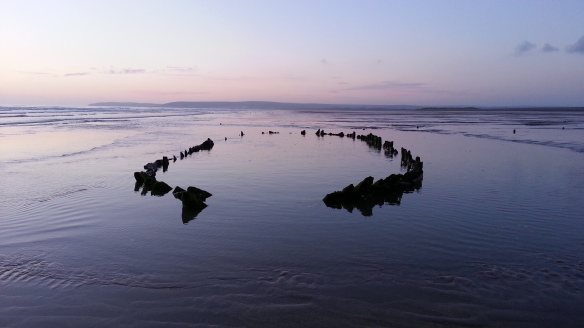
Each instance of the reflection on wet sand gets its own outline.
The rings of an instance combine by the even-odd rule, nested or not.
[[[202,212],[203,208],[195,209],[188,208],[183,206],[181,216],[183,224],[186,224],[191,221],[195,219],[200,212]]]

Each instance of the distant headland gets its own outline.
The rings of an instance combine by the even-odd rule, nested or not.
[[[275,102],[265,101],[220,102],[219,101],[205,102],[188,102],[173,102],[161,104],[149,103],[125,102],[101,102],[89,104],[89,106],[112,107],[144,107],[148,108],[152,107],[163,108],[201,108],[224,109],[313,109],[351,109],[388,110],[414,110],[422,108],[422,106],[402,105],[373,105],[339,104],[298,103]]]

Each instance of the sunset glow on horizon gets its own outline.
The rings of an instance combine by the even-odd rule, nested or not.
[[[253,100],[308,103],[368,104],[442,106],[584,106],[584,2],[578,1],[296,1],[30,1],[0,0],[0,105],[49,105],[82,106],[95,102],[112,101],[163,103],[178,101],[249,101]]]

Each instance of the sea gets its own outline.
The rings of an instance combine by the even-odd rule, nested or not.
[[[530,109],[514,110],[414,110],[288,109],[141,108],[121,107],[0,107],[0,327],[583,327],[584,319],[584,111]],[[354,132],[358,135],[372,134],[392,143],[399,152],[404,147],[423,162],[423,180],[415,189],[406,191],[396,201],[376,203],[369,209],[327,207],[322,198],[370,176],[376,180],[407,172],[400,158],[345,135]],[[155,195],[135,180],[134,173],[165,156],[171,160],[167,168],[156,171],[156,178],[174,188],[194,186],[212,193],[199,213],[188,212],[173,194]],[[179,156],[209,138],[214,142],[214,148]]]

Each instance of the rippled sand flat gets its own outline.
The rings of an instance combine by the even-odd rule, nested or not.
[[[584,169],[584,117],[583,113],[509,112],[474,113],[411,111],[261,111],[107,108],[0,108],[0,325],[4,327],[100,326],[341,327],[369,326],[410,327],[578,327],[584,320],[584,220]],[[372,133],[409,150],[424,161],[424,177],[420,190],[404,194],[399,205],[374,206],[371,216],[325,207],[322,197],[370,175],[377,179],[404,172],[398,157],[389,157],[359,140],[313,134],[317,131]],[[184,225],[181,202],[170,194],[160,197],[136,191],[133,173],[162,156],[175,155],[209,138],[215,141],[213,150],[197,152],[170,164],[167,172],[158,171],[156,177],[174,187],[196,186],[212,193],[206,209]]]

